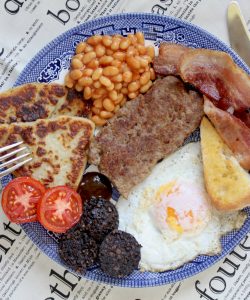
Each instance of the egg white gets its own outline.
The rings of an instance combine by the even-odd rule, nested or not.
[[[146,270],[154,272],[163,271],[176,268],[193,259],[200,254],[214,255],[221,251],[220,237],[227,232],[237,228],[241,227],[246,217],[244,213],[238,212],[222,215],[213,209],[209,202],[209,198],[205,189],[201,156],[200,142],[187,144],[155,166],[150,175],[130,192],[128,199],[121,198],[118,200],[117,207],[119,214],[119,229],[123,230],[133,235],[141,245],[141,260],[139,266],[142,271]],[[204,196],[201,200],[207,207],[209,216],[200,232],[189,235],[182,234],[176,236],[175,232],[170,230],[165,232],[159,229],[152,215],[152,208],[154,204],[155,193],[160,186],[177,179],[196,184]]]

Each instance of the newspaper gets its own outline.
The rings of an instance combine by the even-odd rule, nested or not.
[[[37,248],[18,225],[9,222],[0,207],[0,300],[54,300],[65,299],[76,300],[81,299],[88,300],[92,299],[101,300],[154,300],[173,299],[177,300],[190,299],[196,300],[201,299],[216,300],[220,299],[235,300],[250,299],[250,235],[247,235],[235,249],[223,259],[205,271],[183,281],[163,286],[148,288],[123,288],[101,284],[77,276],[51,260]],[[150,12],[165,15],[169,15],[189,21],[204,28],[218,37],[225,42],[229,44],[225,17],[228,0],[215,1],[193,0],[142,0],[138,1],[120,0],[105,0],[101,1],[85,0],[52,0],[5,0],[0,2],[0,90],[4,91],[13,85],[19,74],[34,55],[49,42],[63,32],[85,21],[105,15],[123,12]],[[249,29],[250,29],[250,1],[240,0],[240,4]]]

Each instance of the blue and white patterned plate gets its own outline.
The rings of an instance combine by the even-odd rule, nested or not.
[[[72,29],[58,37],[50,43],[35,56],[20,75],[16,83],[18,85],[30,82],[51,82],[60,79],[65,72],[69,67],[70,59],[74,52],[75,47],[78,42],[85,39],[89,36],[96,34],[114,34],[116,33],[124,35],[138,31],[143,31],[146,39],[152,42],[157,48],[161,41],[167,41],[184,44],[195,48],[199,47],[219,50],[227,52],[231,55],[237,64],[250,74],[250,71],[245,63],[240,59],[238,55],[234,52],[222,42],[207,32],[195,26],[177,19],[159,15],[135,13],[109,16],[88,22]],[[136,271],[129,276],[123,279],[118,279],[112,278],[103,273],[98,267],[94,267],[84,275],[86,278],[109,284],[127,287],[144,287],[160,285],[182,280],[204,270],[219,260],[232,250],[250,230],[250,209],[246,209],[248,218],[240,230],[228,234],[221,239],[223,249],[221,255],[211,256],[200,256],[191,262],[186,264],[178,269],[160,273],[142,272]],[[22,226],[26,233],[38,247],[52,259],[63,265],[67,268],[59,257],[57,249],[57,237],[52,233],[46,231],[39,223],[29,223]],[[10,177],[5,177],[2,183],[5,185],[10,179]],[[194,139],[198,138],[194,134]]]

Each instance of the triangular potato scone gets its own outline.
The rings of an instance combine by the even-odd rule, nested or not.
[[[250,174],[242,168],[232,152],[224,142],[208,119],[204,117],[201,123],[200,129],[201,137],[201,143],[202,155],[204,170],[205,183],[207,191],[210,196],[213,206],[221,211],[235,211],[244,208],[250,204]]]
[[[58,115],[84,116],[88,114],[88,108],[82,98],[82,94],[73,90],[67,88],[62,85],[54,83],[53,84],[37,83],[29,83],[10,89],[7,91],[0,93],[0,124],[18,122],[30,122],[35,121],[38,119],[45,119],[60,116]]]
[[[39,120],[34,122],[5,124],[0,125],[0,146],[11,144],[17,141],[23,140],[25,145],[29,148],[32,157],[32,161],[15,171],[14,175],[18,177],[23,176],[29,176],[41,181],[47,187],[51,187],[59,185],[66,185],[76,189],[80,181],[87,162],[87,155],[89,143],[94,131],[94,126],[93,122],[85,118],[65,116],[61,116],[53,119]]]

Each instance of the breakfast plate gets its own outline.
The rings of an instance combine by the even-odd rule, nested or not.
[[[151,14],[134,13],[109,16],[98,19],[85,23],[66,32],[51,42],[38,53],[25,68],[19,77],[15,85],[19,85],[30,82],[38,82],[43,83],[60,82],[70,66],[70,60],[74,53],[76,45],[90,36],[97,34],[120,34],[125,35],[139,31],[143,32],[147,42],[152,44],[157,48],[162,41],[177,43],[196,48],[205,48],[223,51],[229,53],[237,64],[248,73],[250,73],[249,69],[236,53],[215,37],[198,27],[183,21],[169,17]],[[134,271],[131,275],[121,279],[111,277],[103,273],[97,266],[89,269],[84,276],[85,278],[113,285],[128,287],[145,287],[161,285],[179,281],[194,275],[206,269],[219,260],[232,250],[250,230],[250,208],[245,209],[248,217],[243,226],[237,231],[233,231],[222,237],[221,241],[222,245],[222,252],[218,255],[213,256],[201,255],[195,259],[174,270],[159,273]],[[67,268],[58,253],[58,236],[51,232],[47,231],[38,223],[28,223],[21,226],[33,242],[46,254],[52,259]],[[196,141],[200,139],[197,131],[186,142]],[[5,186],[11,179],[10,175],[2,179],[2,185]],[[118,196],[115,192],[112,197],[117,200]]]

